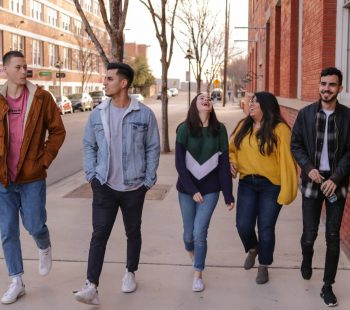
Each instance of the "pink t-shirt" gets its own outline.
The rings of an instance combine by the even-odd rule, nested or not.
[[[18,98],[14,99],[7,95],[7,100],[9,107],[8,115],[9,125],[9,149],[7,159],[7,163],[9,176],[11,181],[15,181],[15,179],[17,172],[17,166],[19,161],[20,151],[23,139],[24,120],[27,106],[27,102],[29,95],[29,90],[25,86],[22,93]]]

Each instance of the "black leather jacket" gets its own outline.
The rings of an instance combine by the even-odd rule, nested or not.
[[[308,179],[309,172],[313,169],[318,169],[314,165],[314,161],[316,149],[316,130],[315,125],[317,112],[321,109],[321,102],[319,101],[302,108],[299,112],[292,131],[291,150],[296,160],[302,171],[301,174],[301,178],[305,180]],[[343,186],[347,187],[349,182],[350,168],[350,109],[341,104],[337,101],[335,112],[336,116],[336,129],[338,132],[338,138],[334,164],[331,168],[331,177],[330,177],[337,186]]]

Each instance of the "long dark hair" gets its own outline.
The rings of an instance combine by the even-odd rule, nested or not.
[[[285,123],[289,127],[280,112],[280,108],[277,100],[275,96],[268,92],[256,92],[252,98],[253,100],[254,96],[260,105],[263,115],[260,129],[256,132],[256,136],[258,141],[259,150],[262,155],[270,155],[273,151],[277,144],[277,138],[274,132],[274,128],[280,123]],[[241,120],[234,130],[232,135],[236,133],[234,140],[234,144],[238,150],[239,149],[243,139],[248,133],[250,137],[253,133],[253,128],[254,122],[252,117],[249,114],[245,119]]]
[[[203,124],[199,116],[199,112],[196,105],[198,97],[204,93],[200,93],[195,96],[191,102],[187,115],[186,120],[183,122],[187,124],[189,129],[192,136],[201,136],[201,129],[203,126]],[[210,132],[213,136],[217,136],[219,134],[220,130],[220,123],[217,119],[214,109],[213,107],[210,113],[208,123],[208,127]]]

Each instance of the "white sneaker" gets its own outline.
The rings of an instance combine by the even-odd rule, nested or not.
[[[99,297],[98,296],[98,292],[94,285],[89,281],[87,280],[85,285],[82,287],[81,291],[75,292],[74,295],[75,300],[87,304],[96,305],[100,305]]]
[[[47,276],[50,271],[52,266],[52,253],[51,246],[47,247],[49,248],[43,250],[39,249],[39,274],[43,276]]]
[[[203,291],[205,287],[202,279],[198,277],[194,277],[193,280],[192,291],[195,292],[199,292]]]
[[[137,286],[135,278],[135,274],[131,272],[126,271],[126,272],[122,280],[122,284],[121,291],[125,293],[130,293],[135,291],[137,287]]]
[[[14,277],[13,276],[12,281],[8,289],[2,297],[1,299],[1,303],[4,304],[9,304],[14,303],[17,299],[25,294],[25,287],[22,281],[21,277]]]

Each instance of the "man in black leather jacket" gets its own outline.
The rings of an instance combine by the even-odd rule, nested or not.
[[[350,109],[338,102],[337,96],[342,90],[342,73],[336,68],[331,67],[323,70],[321,74],[319,90],[320,100],[303,108],[299,112],[292,131],[291,151],[301,169],[302,189],[303,233],[301,238],[302,256],[301,273],[304,279],[309,280],[312,275],[312,268],[313,246],[317,236],[323,202],[326,202],[326,242],[327,246],[325,267],[323,280],[324,284],[321,291],[321,296],[327,306],[337,306],[337,299],[332,290],[332,285],[335,281],[340,251],[340,228],[346,199],[350,170]]]

